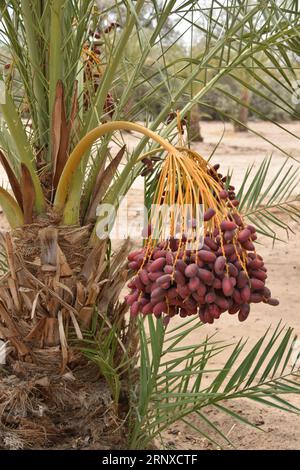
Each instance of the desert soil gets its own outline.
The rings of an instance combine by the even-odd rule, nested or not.
[[[242,337],[248,339],[248,351],[271,324],[271,332],[280,320],[285,324],[294,328],[296,334],[300,335],[299,292],[300,247],[299,240],[300,227],[293,224],[294,234],[290,235],[289,243],[276,243],[273,248],[271,239],[260,238],[261,245],[258,251],[263,256],[268,267],[268,284],[274,296],[280,299],[280,306],[275,308],[259,304],[252,307],[250,316],[245,323],[239,323],[236,316],[224,315],[214,325],[204,325],[201,329],[202,337],[217,332],[217,338],[229,343],[236,342]],[[300,449],[300,415],[286,413],[282,411],[264,407],[256,403],[238,399],[228,404],[234,412],[239,413],[259,427],[257,430],[235,421],[229,416],[212,409],[206,409],[207,416],[216,423],[230,439],[237,449]],[[224,136],[211,161],[220,163],[223,175],[229,168],[234,170],[233,180],[236,187],[240,185],[246,169],[252,162],[256,168],[262,160],[272,152],[273,158],[269,176],[269,182],[285,159],[285,155],[255,134],[245,133],[234,133],[231,124],[226,124]],[[164,438],[167,447],[178,449],[209,449],[214,448],[207,440],[180,422],[165,433]],[[300,161],[300,141],[271,124],[258,122],[252,124],[253,129],[271,141],[275,142]],[[193,148],[205,157],[209,157],[221,137],[224,128],[223,123],[205,123],[201,124],[204,143],[194,144]],[[142,179],[139,179],[129,193],[129,207],[134,211],[135,204],[143,199]],[[285,125],[293,133],[300,137],[300,121]],[[211,364],[217,369],[223,366],[227,356],[218,356]],[[195,334],[191,333],[188,339],[194,345],[199,339],[199,333]],[[125,135],[129,145],[134,146],[136,139],[135,135]],[[300,406],[300,397],[288,397],[293,404]],[[3,215],[0,219],[0,230],[7,227]],[[0,168],[0,181],[6,178]],[[197,418],[193,421],[197,426]],[[181,321],[177,318],[174,322]]]

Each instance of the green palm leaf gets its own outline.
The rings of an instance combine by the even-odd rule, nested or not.
[[[299,369],[297,365],[297,357],[292,356],[296,339],[292,329],[287,329],[279,324],[270,336],[270,328],[256,343],[249,352],[245,353],[246,341],[239,341],[234,347],[217,341],[215,337],[206,338],[195,345],[186,344],[185,340],[191,328],[198,329],[202,327],[197,318],[177,326],[175,331],[164,330],[161,320],[154,321],[150,318],[148,337],[143,320],[139,321],[141,348],[141,369],[139,403],[132,408],[137,415],[131,437],[131,448],[144,448],[156,436],[160,435],[175,422],[180,420],[218,446],[231,442],[205,412],[206,407],[211,406],[248,425],[256,427],[243,416],[236,413],[230,409],[229,400],[243,398],[290,412],[299,413],[300,409],[287,400],[287,396],[300,393]],[[210,360],[220,354],[224,355],[227,349],[232,349],[223,368],[219,370],[210,367]],[[194,413],[202,423],[199,428],[192,419]],[[209,377],[208,384],[202,384],[201,378],[203,373]],[[172,355],[179,351],[180,355],[172,359]],[[216,442],[215,435],[222,439]]]

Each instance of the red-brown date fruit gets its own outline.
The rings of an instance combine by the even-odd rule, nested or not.
[[[263,290],[265,286],[263,281],[260,280],[255,278],[251,278],[251,289],[256,290]]]
[[[237,277],[239,273],[237,268],[236,267],[236,266],[231,263],[228,263],[228,271],[230,276],[233,277]]]
[[[270,298],[267,300],[267,304],[271,305],[272,306],[277,306],[279,305],[279,301],[278,299]]]
[[[215,302],[220,308],[221,309],[225,311],[229,308],[229,303],[227,299],[225,297],[221,296],[216,296],[216,298]]]
[[[141,299],[140,297],[138,301],[140,305],[141,306],[142,306],[146,305],[149,301],[150,300],[146,297],[141,297]]]
[[[184,318],[188,316],[188,313],[185,309],[181,308],[180,313],[179,312],[180,317]]]
[[[240,322],[241,320],[241,322],[246,320],[248,316],[250,311],[250,307],[249,304],[243,304],[242,307],[241,306],[238,316]]]
[[[177,297],[177,289],[174,287],[173,287],[169,289],[168,290],[166,294],[167,298],[169,299],[173,299]]]
[[[128,256],[128,260],[130,261],[134,261],[136,256],[141,255],[139,254],[144,254],[144,249],[141,249],[134,251],[129,254]]]
[[[219,234],[219,228],[217,227],[215,227],[213,231],[213,236],[214,238],[218,236]]]
[[[205,303],[205,298],[200,296],[199,296],[197,292],[193,292],[192,294],[192,298],[196,301],[198,305],[201,304]]]
[[[214,209],[212,208],[210,208],[204,212],[204,217],[203,215],[204,221],[208,221],[212,219],[211,218],[215,216],[216,213]]]
[[[241,294],[239,290],[235,288],[233,292],[233,299],[236,304],[242,304],[243,302],[243,298],[242,300]]]
[[[231,276],[229,277],[233,287],[237,286],[236,285],[236,278]]]
[[[246,228],[247,229],[252,233],[255,233],[256,232],[256,228],[255,227],[251,225],[247,225]]]
[[[219,197],[224,200],[228,198],[228,192],[225,190],[221,190],[219,193]]]
[[[235,267],[239,270],[237,271],[241,271],[242,270],[242,266],[240,262],[241,261],[236,260],[234,263]]]
[[[142,263],[144,261],[145,257],[145,253],[143,253],[136,255],[136,256],[134,260],[135,261],[139,263]]]
[[[159,271],[157,272],[149,272],[148,275],[149,279],[153,282],[154,282],[160,277],[165,274],[164,273],[163,271]]]
[[[228,276],[225,276],[222,281],[222,289],[225,296],[228,297],[232,295],[233,291],[233,286],[231,280]]]
[[[200,310],[202,311],[199,311],[199,318],[200,320],[204,325],[205,321],[204,311]]]
[[[164,267],[164,271],[166,274],[170,274],[172,275],[174,271],[174,270],[173,266],[169,265],[167,265]]]
[[[151,293],[151,300],[159,297],[164,297],[165,295],[165,290],[160,287],[156,287]]]
[[[193,298],[192,296],[190,297],[184,301],[184,308],[189,311],[195,311],[196,308],[197,310],[197,303]]]
[[[188,285],[183,285],[185,286],[178,286],[177,288],[177,292],[182,299],[186,299],[190,294],[190,291]]]
[[[238,207],[239,203],[239,200],[235,199],[234,198],[231,202],[234,207]]]
[[[200,267],[198,271],[198,275],[200,279],[200,280],[204,282],[204,284],[211,285],[213,285],[212,284],[214,280],[214,276],[213,276],[212,272],[209,271],[205,269],[201,268]]]
[[[216,294],[212,291],[211,291],[207,293],[205,297],[205,302],[209,304],[214,303],[216,300]]]
[[[180,260],[177,260],[176,265],[176,270],[180,271],[183,275],[185,272],[185,268],[186,270],[187,265],[182,259],[178,259]]]
[[[249,281],[248,277],[245,271],[240,271],[237,277],[237,285],[239,289],[241,289],[245,286],[246,286]]]
[[[141,281],[144,285],[148,285],[150,280],[149,281],[149,277],[147,271],[144,269],[142,269],[139,273],[139,277]]]
[[[200,268],[204,267],[205,263],[198,257],[198,252],[195,257],[195,262],[199,268]]]
[[[206,292],[206,290],[207,290],[205,285],[200,281],[200,284],[198,289],[197,290],[197,294],[200,296],[204,296]]]
[[[168,311],[168,316],[171,317],[175,316],[178,312],[178,310],[176,306],[169,306]]]
[[[265,286],[263,292],[263,294],[264,298],[269,299],[271,296],[271,292],[269,288]]]
[[[237,226],[234,222],[228,220],[223,220],[220,226],[223,232],[228,231],[236,230]]]
[[[168,281],[159,285],[164,289],[167,290],[169,289],[171,285],[170,281]]]
[[[176,297],[177,298],[171,299],[169,300],[168,305],[171,306],[181,307],[183,306],[183,302],[182,299],[180,299]]]
[[[265,281],[266,280],[268,276],[267,275],[264,271],[260,270],[253,270],[251,273],[251,277],[253,277],[262,281]]]
[[[234,237],[235,233],[235,230],[230,230],[232,231],[225,231],[223,237],[226,242],[232,241]]]
[[[243,224],[242,220],[239,214],[236,213],[232,215],[233,218],[235,222],[238,226],[242,226]]]
[[[138,315],[140,307],[139,303],[136,301],[131,305],[130,312],[130,313],[132,317],[136,317]]]
[[[247,263],[247,267],[253,269],[262,269],[263,265],[264,265],[263,261],[257,258],[253,259]],[[249,254],[250,256],[250,253]]]
[[[241,306],[242,305],[234,305],[228,309],[228,313],[232,315],[237,313],[240,310]]]
[[[241,297],[243,302],[245,303],[249,302],[251,294],[251,291],[249,285],[245,285],[241,290]]]
[[[147,284],[149,285],[145,286],[145,293],[150,294],[152,290],[152,284]]]
[[[255,249],[254,244],[249,240],[246,241],[242,243],[243,248],[249,251],[254,251]]]
[[[215,251],[217,251],[218,247],[217,243],[208,236],[207,235],[204,239],[205,244],[212,250]]]
[[[211,304],[208,306],[208,310],[210,314],[215,319],[216,319],[220,318],[221,312],[217,305],[213,304]]]
[[[142,307],[142,311],[141,309],[142,314],[149,314],[153,312],[154,305],[153,304],[149,302],[150,303],[148,303]]]
[[[205,318],[207,323],[212,324],[214,323],[214,318],[212,314],[209,310],[210,309],[207,309],[205,314]]]
[[[140,266],[138,265],[140,264],[135,261],[132,261],[128,263],[128,268],[132,270],[137,270]]]
[[[167,265],[173,265],[174,261],[174,259],[172,253],[169,251],[167,251],[166,253],[166,257],[165,255]]]
[[[136,276],[134,280],[134,284],[137,289],[141,291],[144,291],[145,287],[145,286],[142,282],[139,276]]]
[[[135,285],[132,279],[127,285],[128,288],[130,289],[134,289],[135,287]]]
[[[226,256],[228,257],[234,254],[235,254],[235,248],[233,244],[225,244],[224,247],[224,251]]]
[[[246,229],[244,229],[240,231],[238,235],[238,241],[242,243],[247,241],[251,235],[251,234],[250,230]]]
[[[176,270],[174,274],[174,279],[178,286],[181,285],[185,285],[186,281],[186,279],[184,275],[178,270]]]
[[[216,259],[216,255],[210,251],[202,250],[198,252],[198,256],[203,262],[208,263],[214,263]]]
[[[163,313],[167,313],[168,308],[166,303],[165,302],[161,302],[157,304],[153,307],[153,313],[155,316],[160,315]]]
[[[161,257],[152,262],[152,263],[149,268],[149,271],[152,272],[162,271],[166,263],[166,259],[162,257]]]
[[[189,257],[189,262],[191,263],[195,263],[196,261],[196,253],[192,253]]]
[[[213,282],[212,287],[215,289],[221,289],[222,287],[222,283],[220,279],[216,278],[215,278]]]
[[[125,297],[126,303],[131,306],[138,298],[139,294],[139,291],[137,290],[133,292]]]
[[[190,291],[193,292],[197,291],[200,287],[201,286],[201,282],[199,278],[197,277],[193,277],[192,279],[191,277],[188,283],[188,286]]]
[[[153,252],[152,259],[154,260],[158,259],[162,257],[165,258],[167,251],[165,250],[158,250]]]
[[[259,303],[263,301],[263,295],[259,293],[251,293],[250,297],[250,301],[248,302],[253,303]]]
[[[184,273],[186,277],[191,278],[197,276],[198,272],[198,266],[194,263],[189,265],[188,265],[185,270],[185,273]]]
[[[214,264],[214,270],[216,274],[223,274],[225,268],[226,262],[226,258],[223,256],[219,256],[216,260]]]
[[[221,244],[221,236],[219,235],[217,235],[215,239],[215,240],[219,247]],[[216,250],[219,251],[219,250],[220,249]]]
[[[158,278],[156,282],[159,286],[161,286],[166,283],[170,284],[171,280],[171,275],[169,274],[164,274],[164,275]]]

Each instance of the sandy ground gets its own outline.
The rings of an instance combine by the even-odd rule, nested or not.
[[[268,284],[274,296],[280,299],[280,306],[275,308],[259,304],[253,306],[249,317],[245,323],[239,323],[236,317],[224,314],[214,325],[205,325],[201,330],[203,337],[214,332],[218,334],[217,339],[237,342],[240,337],[248,338],[248,350],[270,325],[273,330],[281,318],[285,324],[294,328],[296,333],[300,335],[299,293],[300,247],[299,241],[300,227],[294,226],[294,232],[288,244],[278,243],[273,247],[269,239],[259,239],[262,244],[258,251],[262,254],[268,267]],[[207,410],[207,416],[214,421],[231,440],[237,449],[300,449],[300,417],[295,414],[289,414],[242,400],[237,400],[229,404],[235,412],[240,413],[252,422],[258,425],[259,431],[236,422],[231,418],[213,410]],[[238,188],[248,165],[254,163],[256,168],[267,155],[274,153],[269,179],[273,177],[285,158],[284,154],[256,135],[245,133],[238,134],[234,133],[231,126],[227,123],[224,137],[213,157],[212,161],[221,163],[221,170],[224,175],[229,167],[234,170],[233,184]],[[183,424],[179,423],[171,428],[164,437],[168,447],[182,449],[209,449],[213,446],[204,438]],[[264,123],[254,123],[253,128],[268,139],[276,142],[295,158],[300,161],[300,141],[270,124]],[[205,157],[209,156],[222,135],[223,123],[203,123],[201,127],[205,142],[192,146]],[[142,179],[139,179],[129,193],[129,204],[132,208],[137,201],[143,201]],[[286,125],[290,132],[300,136],[300,121]],[[227,356],[223,355],[210,363],[217,368],[222,366]],[[199,341],[199,333],[191,333],[188,340],[192,343]],[[291,402],[300,406],[300,397],[290,397]],[[136,140],[134,135],[126,136],[132,146]],[[0,222],[0,229],[6,226],[2,216]],[[0,170],[0,181],[6,179]],[[197,424],[197,418],[193,423]]]

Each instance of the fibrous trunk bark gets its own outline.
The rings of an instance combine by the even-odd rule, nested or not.
[[[240,122],[234,122],[234,128],[235,132],[246,132],[248,131],[247,127],[249,112],[248,105],[249,107],[251,97],[248,89],[244,88],[242,93],[241,98],[242,105],[240,105],[238,116],[238,121]]]
[[[116,404],[112,404],[109,387],[96,366],[90,363],[81,352],[82,340],[91,327],[96,309],[108,319],[108,324],[118,324],[124,350],[131,340],[125,315],[127,308],[119,299],[120,293],[128,278],[125,262],[130,243],[126,241],[114,258],[107,262],[107,243],[102,241],[92,248],[89,243],[92,226],[76,227],[59,227],[54,224],[30,224],[11,233],[6,233],[4,246],[8,264],[8,271],[0,280],[0,339],[6,343],[6,363],[3,367],[4,378],[0,377],[0,448],[30,448],[33,434],[39,437],[45,446],[47,442],[54,444],[64,430],[71,426],[67,414],[72,414],[72,432],[82,434],[83,430],[78,424],[80,420],[88,426],[87,415],[98,407],[101,412],[96,412],[96,421],[108,409],[107,419],[116,427],[120,425]],[[116,348],[115,355],[116,365],[123,350]],[[16,398],[15,393],[22,395],[22,403]],[[107,328],[107,324],[101,333],[107,336]],[[46,406],[39,416],[39,406]],[[33,414],[32,403],[37,407]],[[13,436],[19,443],[13,444]],[[5,436],[10,436],[6,443]]]
[[[189,137],[191,141],[196,142],[201,142],[204,140],[201,134],[200,124],[201,114],[200,116],[199,106],[200,105],[196,104],[192,107],[190,115],[190,122]]]

